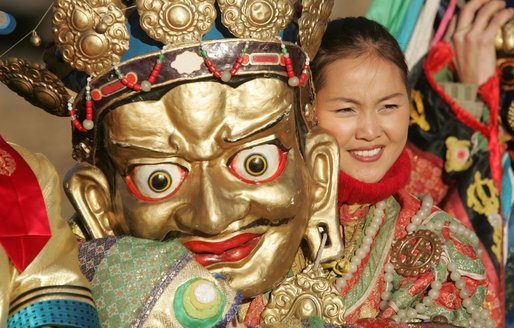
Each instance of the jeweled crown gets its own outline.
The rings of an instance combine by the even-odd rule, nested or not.
[[[70,115],[74,128],[73,137],[74,157],[79,160],[91,161],[97,138],[97,122],[101,119],[103,110],[131,98],[166,85],[214,77],[225,83],[236,77],[263,75],[283,77],[292,87],[302,87],[308,78],[310,59],[317,53],[333,4],[332,0],[87,0],[55,0],[53,4],[53,32],[57,59],[45,68],[20,59],[0,60],[0,80],[33,104],[59,116]],[[50,72],[54,64],[59,62],[70,67],[66,73],[58,77]],[[65,86],[79,93],[73,98],[65,90]]]

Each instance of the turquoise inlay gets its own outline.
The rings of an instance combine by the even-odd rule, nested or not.
[[[26,328],[46,326],[63,326],[77,328],[100,328],[99,320],[96,309],[88,303],[77,301],[59,299],[61,300],[50,300],[33,303],[12,315],[8,320],[7,328]]]

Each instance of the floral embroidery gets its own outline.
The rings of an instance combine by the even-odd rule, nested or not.
[[[16,163],[13,157],[6,151],[2,149],[0,149],[0,175],[3,175],[10,176],[15,172],[16,168]]]
[[[430,131],[430,126],[426,119],[425,111],[421,92],[417,90],[412,90],[411,95],[412,101],[410,109],[410,121],[411,125],[416,123],[422,130],[426,131]]]
[[[445,143],[447,148],[445,166],[445,170],[448,172],[458,172],[463,171],[467,169],[471,166],[473,162],[471,158],[471,151],[470,153],[471,142],[468,140],[460,140],[452,136],[446,139]]]

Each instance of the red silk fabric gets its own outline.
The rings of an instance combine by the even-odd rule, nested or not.
[[[48,217],[42,193],[36,177],[32,170],[22,157],[0,136],[0,243],[18,271],[22,272],[39,253],[48,241],[51,235]]]

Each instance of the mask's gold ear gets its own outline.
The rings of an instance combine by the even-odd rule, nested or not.
[[[110,190],[108,182],[102,171],[96,167],[86,163],[81,163],[70,170],[66,175],[64,179],[64,188],[67,195],[77,212],[81,214],[84,226],[91,238],[100,238],[109,235],[113,235],[113,231],[116,224],[115,216],[112,207]]]
[[[343,244],[338,216],[337,204],[339,161],[339,153],[337,143],[334,138],[318,128],[314,128],[308,134],[306,139],[305,152],[306,160],[314,186],[312,203],[311,208],[311,217],[307,228],[305,237],[310,251],[311,258],[314,259],[321,244],[321,237],[323,233],[327,234],[328,239],[322,251],[320,261],[324,262],[338,258],[342,255],[343,249]]]

